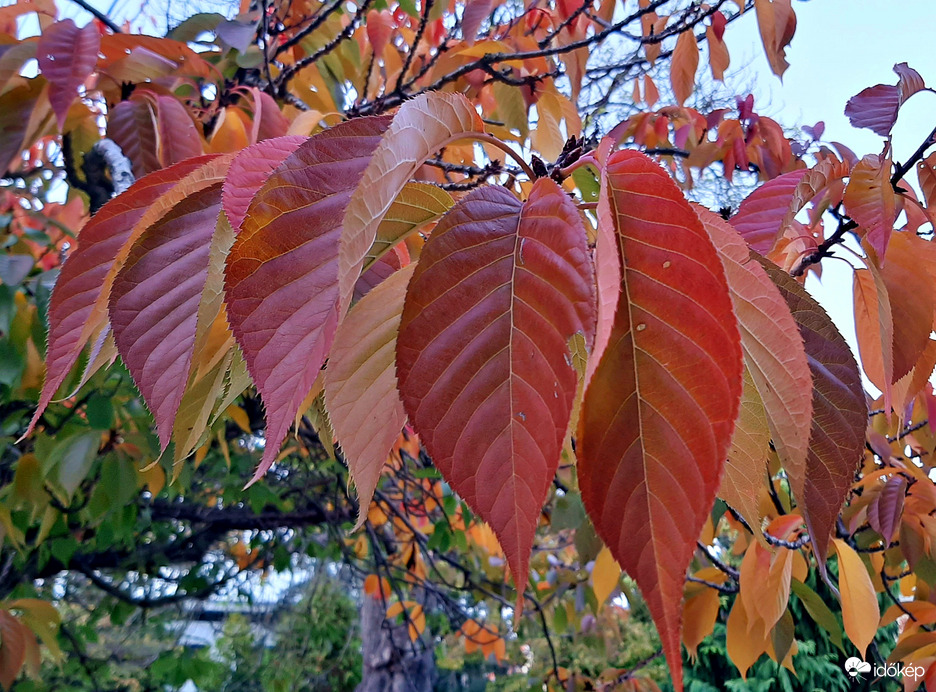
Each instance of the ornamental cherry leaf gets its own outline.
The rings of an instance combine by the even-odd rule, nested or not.
[[[225,293],[229,321],[267,410],[267,429],[264,455],[251,483],[263,475],[274,461],[291,424],[324,363],[338,324],[338,245],[344,211],[387,126],[388,118],[360,118],[331,128],[307,140],[287,158],[254,197],[227,260]]]
[[[659,630],[676,688],[681,689],[680,633],[682,589],[698,536],[714,502],[737,414],[742,387],[742,353],[737,324],[721,262],[701,223],[670,177],[648,157],[632,151],[619,151],[609,156],[606,172],[611,213],[623,273],[620,300],[607,346],[588,385],[579,422],[578,469],[583,501],[596,529],[624,570],[637,580]]]
[[[519,616],[537,520],[558,465],[578,383],[568,343],[579,333],[590,347],[594,336],[594,277],[581,218],[570,198],[551,179],[537,179],[525,203],[500,186],[475,189],[442,218],[425,246],[407,292],[397,345],[397,371],[404,408],[443,477],[492,528],[503,549],[518,591],[517,610]]]
[[[45,29],[40,35],[37,48],[37,56],[41,72],[49,82],[49,100],[58,122],[58,127],[62,131],[70,107],[77,95],[79,88],[92,73],[97,63],[101,37],[94,23],[90,22],[82,28],[78,28],[72,19],[64,19]]]

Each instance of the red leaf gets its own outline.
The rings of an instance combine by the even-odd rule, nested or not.
[[[162,167],[158,154],[158,140],[155,114],[149,100],[143,97],[133,98],[119,103],[111,110],[107,128],[107,136],[120,146],[122,151],[132,163],[134,176],[140,178]]]
[[[729,221],[742,236],[751,248],[761,254],[769,252],[780,233],[784,219],[792,202],[794,191],[808,171],[801,169],[783,174],[767,182],[752,192],[741,204],[737,212]]]
[[[92,73],[97,63],[101,40],[100,33],[92,22],[79,29],[71,18],[55,23],[43,30],[39,37],[37,49],[37,56],[41,72],[49,82],[49,100],[58,122],[59,130],[63,129],[69,109],[76,97],[79,88]]]
[[[847,212],[860,227],[870,244],[875,250],[883,263],[889,240],[897,217],[896,194],[890,182],[892,164],[889,158],[874,154],[863,157],[852,169],[849,181],[844,193],[844,203]]]
[[[11,690],[14,683],[26,659],[26,637],[31,635],[28,629],[6,609],[0,609],[0,684],[4,689]]]
[[[331,423],[348,465],[359,499],[358,528],[366,520],[369,506],[385,462],[406,421],[406,416],[397,386],[395,367],[396,341],[406,290],[414,265],[395,272],[355,305],[337,331],[325,375],[325,396]]]
[[[899,63],[892,68],[898,74],[899,80],[897,85],[886,85],[880,84],[864,89],[848,101],[844,112],[854,127],[870,129],[881,137],[887,137],[896,122],[900,106],[912,95],[925,88],[925,84],[919,74],[905,63]]]
[[[681,690],[680,636],[681,604],[686,571],[695,550],[696,541],[714,501],[737,414],[742,388],[742,357],[739,334],[722,265],[701,223],[670,177],[646,156],[632,151],[618,151],[608,159],[607,172],[611,209],[623,271],[620,300],[608,345],[589,384],[583,404],[578,434],[579,480],[585,506],[598,532],[623,568],[637,580],[659,630],[676,688]]]
[[[442,476],[492,528],[504,551],[518,591],[517,613],[521,611],[529,558],[540,511],[558,465],[578,382],[568,343],[578,333],[590,347],[595,332],[593,273],[580,216],[572,201],[551,179],[538,179],[524,204],[503,187],[486,187],[473,191],[442,218],[423,249],[406,297],[397,348],[397,373],[405,409]]]
[[[195,125],[187,110],[177,98],[161,95],[156,97],[158,117],[159,143],[159,160],[163,166],[168,166],[186,159],[203,155],[203,144]]]
[[[803,511],[820,567],[824,571],[829,542],[839,512],[854,478],[854,473],[863,456],[868,412],[858,367],[847,344],[824,310],[794,279],[771,263],[764,261],[763,265],[787,302],[802,335],[813,378],[813,418],[808,459]]]
[[[139,180],[124,193],[105,204],[80,232],[76,248],[70,254],[67,262],[63,264],[50,301],[48,345],[46,359],[46,376],[37,410],[29,426],[30,432],[74,365],[91,336],[106,323],[107,277],[121,252],[131,238],[133,229],[153,203],[186,176],[217,157],[205,156],[180,163]]]
[[[232,162],[223,189],[223,209],[233,229],[237,232],[243,222],[252,199],[277,167],[308,138],[294,135],[277,138],[252,145],[240,152]]]
[[[289,129],[289,120],[285,117],[274,99],[268,94],[256,88],[252,88],[255,100],[254,111],[254,139],[258,142],[285,136]]]
[[[311,137],[290,154],[255,196],[226,263],[226,303],[231,327],[244,354],[251,375],[267,408],[266,444],[262,461],[251,482],[261,477],[272,464],[302,402],[308,394],[330,348],[338,322],[338,244],[345,208],[389,122],[387,118],[361,118],[344,123]]]
[[[898,473],[889,478],[877,496],[868,507],[867,514],[869,525],[883,537],[886,546],[889,546],[900,523],[903,511],[904,499],[906,491],[906,480]]]
[[[180,202],[146,231],[134,245],[111,290],[109,315],[118,350],[154,417],[161,447],[164,451],[169,444],[176,414],[187,383],[195,341],[198,308],[207,277],[210,242],[217,224],[221,200],[221,180],[216,184],[198,191]]]
[[[787,472],[793,495],[802,504],[806,472],[806,462],[812,416],[811,376],[802,340],[784,299],[759,263],[753,260],[743,240],[729,224],[708,210],[698,209],[700,218],[720,254],[741,329],[741,340],[745,363],[764,405],[773,442],[781,462]]]
[[[492,6],[492,0],[468,0],[465,5],[462,21],[462,32],[465,42],[470,46],[474,44],[479,30],[482,23],[491,14]]]

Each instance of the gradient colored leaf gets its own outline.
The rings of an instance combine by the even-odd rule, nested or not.
[[[857,223],[869,243],[875,250],[883,263],[893,227],[897,217],[896,194],[890,182],[892,163],[890,159],[879,155],[867,155],[854,166],[844,193],[844,203],[847,214]]]
[[[385,462],[407,419],[397,387],[395,360],[397,337],[406,289],[415,264],[396,272],[379,284],[354,306],[338,329],[325,373],[325,399],[331,422],[358,494],[359,508],[357,528],[367,519],[367,512]]]
[[[121,254],[133,238],[133,230],[152,204],[189,174],[208,164],[214,157],[208,156],[186,161],[139,180],[124,193],[105,204],[80,232],[77,245],[62,268],[51,297],[49,309],[49,329],[46,359],[46,376],[37,410],[29,426],[30,432],[74,365],[85,345],[106,323],[106,301],[110,288],[107,278]]]
[[[730,56],[726,45],[722,39],[725,27],[725,16],[720,12],[715,12],[712,17],[713,21],[712,25],[706,28],[706,42],[708,46],[710,68],[714,80],[724,81],[724,73],[730,65]]]
[[[904,499],[906,493],[907,483],[903,476],[896,474],[889,478],[877,496],[868,507],[867,514],[869,525],[883,537],[886,547],[891,544],[895,532],[899,526],[903,511]]]
[[[889,408],[891,395],[890,383],[893,379],[893,322],[889,297],[886,288],[877,269],[856,269],[853,275],[853,296],[855,325],[859,354],[864,372],[873,385],[884,393],[886,402]]]
[[[768,548],[759,543],[751,543],[746,552],[741,565],[739,583],[740,589],[739,598],[743,600],[745,610],[748,615],[749,627],[757,618],[765,632],[771,630],[783,616],[789,600],[793,551],[783,548]]]
[[[774,446],[787,473],[793,494],[798,502],[802,502],[806,473],[806,462],[812,416],[811,376],[801,336],[784,299],[759,263],[752,259],[743,239],[728,223],[708,210],[697,208],[701,220],[721,258],[739,323],[744,361],[763,403]]]
[[[380,224],[396,197],[422,164],[446,145],[463,138],[466,134],[484,131],[483,123],[473,105],[461,94],[431,92],[407,101],[401,106],[366,169],[346,208],[339,250],[339,267],[338,276],[340,296],[339,316],[344,315],[351,301],[353,290],[368,252],[373,244]]]
[[[900,106],[913,94],[926,87],[919,74],[905,63],[894,65],[894,71],[898,74],[899,80],[897,85],[886,85],[880,84],[866,88],[850,99],[846,105],[845,113],[853,127],[870,129],[881,137],[887,137],[896,122]]]
[[[910,232],[894,232],[890,237],[887,256],[879,270],[881,278],[886,288],[893,320],[893,363],[892,384],[910,372],[919,360],[927,346],[936,310],[936,287],[931,263],[935,258],[933,244]]]
[[[388,124],[388,118],[362,118],[347,122],[313,136],[291,153],[255,196],[227,260],[225,293],[229,321],[267,410],[267,433],[263,458],[253,480],[260,478],[272,464],[300,406],[310,390],[332,344],[338,321],[338,239],[342,232],[341,222],[347,205]]]
[[[754,4],[758,22],[758,27],[769,64],[774,74],[781,77],[789,65],[785,57],[786,48],[792,39],[796,28],[796,17],[790,0],[755,0]]]
[[[79,29],[71,18],[53,24],[40,33],[37,48],[37,58],[41,72],[49,82],[49,100],[58,122],[59,131],[63,129],[68,111],[78,94],[78,89],[92,73],[97,63],[101,40],[101,36],[93,21]]]
[[[917,164],[917,170],[920,187],[927,205],[931,207],[936,206],[936,152],[935,152]]]
[[[223,209],[232,228],[236,231],[240,229],[252,199],[278,166],[308,138],[294,135],[267,140],[250,146],[237,155],[232,162],[223,187]]]
[[[678,104],[682,105],[691,94],[695,84],[695,77],[699,61],[699,48],[694,34],[690,31],[685,31],[679,34],[673,54],[670,70],[670,80],[674,95]]]
[[[742,516],[758,537],[762,536],[759,503],[761,489],[766,476],[770,439],[770,434],[763,402],[747,367],[745,366],[741,401],[718,495]]]
[[[842,614],[845,633],[865,659],[866,650],[876,634],[880,617],[880,610],[872,581],[866,567],[857,552],[841,539],[834,539],[832,543],[838,556],[839,576],[839,587],[841,598]]]
[[[118,103],[109,114],[107,129],[107,136],[119,145],[125,155],[130,159],[135,177],[140,178],[163,167],[158,156],[158,140],[156,116],[148,98],[132,98]]]
[[[180,101],[174,97],[160,95],[156,97],[159,150],[158,157],[164,167],[203,154],[203,142],[189,113]]]
[[[410,182],[405,185],[384,216],[378,228],[375,240],[367,254],[362,269],[362,275],[392,248],[414,232],[439,218],[454,205],[454,201],[449,193],[437,186],[418,182]]]
[[[518,591],[517,611],[519,616],[537,520],[558,464],[579,380],[568,348],[571,338],[581,332],[590,346],[594,335],[594,279],[580,214],[565,192],[551,179],[537,179],[525,203],[500,186],[474,189],[439,222],[423,251],[407,292],[397,346],[397,374],[405,409],[442,476],[493,529],[503,549]]]
[[[712,634],[718,615],[720,607],[720,595],[718,590],[707,585],[696,582],[688,582],[686,586],[683,613],[683,642],[691,660],[697,660],[697,648],[705,638]],[[692,575],[697,579],[716,584],[723,584],[727,579],[726,575],[715,567],[706,567]]]
[[[20,160],[23,150],[29,147],[37,133],[32,125],[36,111],[41,108],[44,100],[43,95],[46,85],[42,79],[35,79],[8,90],[0,96],[0,127],[4,135],[0,138],[0,172],[16,168],[15,164]],[[50,107],[45,105],[46,111]]]
[[[771,263],[764,261],[763,265],[787,302],[802,337],[813,380],[813,417],[802,511],[811,535],[813,548],[823,570],[829,542],[839,512],[854,478],[855,470],[863,457],[867,419],[867,408],[858,367],[847,344],[824,310],[794,279]]]
[[[703,226],[670,177],[648,157],[633,151],[617,151],[609,157],[606,169],[610,204],[623,271],[620,299],[608,345],[592,377],[583,404],[578,435],[579,481],[585,506],[599,533],[625,571],[636,579],[656,623],[677,689],[681,689],[680,638],[681,602],[686,571],[695,550],[696,541],[714,501],[737,414],[742,387],[742,359],[740,339],[723,268]]]
[[[752,249],[762,254],[769,252],[780,233],[783,222],[797,186],[808,171],[801,169],[783,174],[765,183],[752,192],[741,204],[736,214],[731,217],[730,224],[741,234]]]
[[[145,231],[132,248],[126,261],[114,281],[109,301],[110,320],[118,350],[154,417],[161,448],[165,450],[169,443],[175,417],[187,383],[194,351],[198,308],[207,277],[210,244],[217,224],[221,201],[221,180],[215,184],[200,190],[181,201]]]

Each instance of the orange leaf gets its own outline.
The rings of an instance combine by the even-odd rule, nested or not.
[[[325,389],[326,403],[335,435],[342,449],[358,494],[359,515],[355,530],[366,521],[368,508],[385,462],[407,418],[398,392],[395,365],[396,338],[406,289],[415,264],[396,272],[378,285],[356,304],[337,331],[325,375]]]
[[[845,631],[848,637],[864,657],[868,646],[876,634],[880,617],[879,606],[872,582],[865,565],[858,554],[846,543],[840,539],[833,539],[833,545],[838,555],[839,573],[839,586],[841,594],[842,613]]]
[[[786,49],[793,37],[796,26],[796,18],[790,0],[755,0],[755,9],[757,17],[759,30],[768,61],[774,74],[781,77],[789,65],[785,58]]]
[[[858,225],[860,230],[877,253],[883,265],[889,241],[897,215],[896,204],[896,194],[890,182],[892,166],[891,160],[880,155],[867,155],[854,166],[844,193],[844,204],[847,212]]]
[[[674,95],[678,104],[682,105],[691,94],[695,83],[695,77],[699,61],[699,50],[696,38],[692,31],[684,31],[679,34],[673,53],[670,70],[670,79]]]
[[[493,529],[505,553],[518,591],[518,613],[527,579],[529,557],[540,511],[558,464],[578,382],[568,343],[579,332],[590,345],[594,330],[593,271],[579,214],[566,193],[555,182],[543,177],[535,182],[525,204],[503,187],[478,188],[461,200],[439,223],[424,248],[407,292],[397,345],[397,375],[405,409],[442,476]]]
[[[599,363],[585,393],[578,433],[579,481],[585,506],[599,534],[623,568],[636,579],[656,623],[677,689],[681,689],[680,636],[681,600],[686,570],[695,550],[696,542],[714,501],[738,409],[741,392],[742,361],[740,339],[723,268],[703,226],[670,177],[644,154],[620,150],[609,157],[606,169],[610,213],[598,217],[613,222],[612,234],[623,271],[619,301],[606,349],[592,353]]]

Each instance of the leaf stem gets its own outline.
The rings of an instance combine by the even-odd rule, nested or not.
[[[538,176],[534,172],[528,163],[515,151],[504,142],[490,134],[473,132],[474,133],[467,133],[458,139],[470,138],[474,140],[488,143],[502,150],[514,160],[531,180],[535,180]]]

